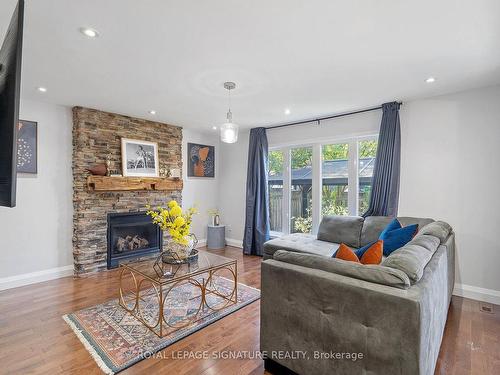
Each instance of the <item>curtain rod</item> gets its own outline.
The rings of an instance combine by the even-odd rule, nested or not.
[[[304,124],[315,122],[319,123],[322,121],[342,117],[357,114],[378,110],[382,108],[381,104],[380,106],[359,110],[333,115],[305,120],[283,124],[265,127],[267,129],[272,129]],[[398,102],[398,104],[402,105],[402,102]]]

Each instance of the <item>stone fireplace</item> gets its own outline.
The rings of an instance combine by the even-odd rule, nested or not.
[[[163,234],[160,228],[156,225],[152,223],[150,217],[144,212],[131,212],[127,213],[108,213],[107,218],[108,227],[107,234],[107,269],[117,268],[120,261],[137,258],[149,255],[153,253],[157,253],[162,249],[163,239]]]
[[[182,128],[161,123],[80,107],[74,107],[73,112],[73,250],[75,275],[79,276],[106,269],[108,265],[108,219],[116,214],[136,213],[144,217],[145,206],[149,204],[153,207],[160,206],[173,199],[181,204],[182,190],[162,191],[152,189],[131,191],[94,191],[87,186],[87,178],[90,174],[86,169],[105,162],[108,155],[111,160],[111,169],[121,171],[121,137],[156,142],[158,142],[159,162],[166,164],[167,168],[182,168],[181,146],[182,142]],[[135,235],[142,236],[137,232],[131,239],[124,237],[125,241],[133,241],[132,247],[140,245],[140,238],[133,239]],[[146,242],[142,241],[143,248]]]

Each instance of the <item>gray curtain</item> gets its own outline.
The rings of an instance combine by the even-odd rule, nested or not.
[[[253,255],[263,255],[263,245],[269,238],[270,227],[268,197],[268,142],[265,128],[253,128],[250,133],[247,176],[246,197],[246,212],[245,229],[243,243],[243,250],[244,254]]]
[[[368,211],[362,216],[397,216],[399,195],[400,169],[400,148],[401,148],[399,112],[400,104],[396,102],[382,104],[383,113],[379,135],[377,152],[372,183],[372,188]]]

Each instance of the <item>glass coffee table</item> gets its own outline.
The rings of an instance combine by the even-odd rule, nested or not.
[[[200,312],[206,310],[217,311],[237,303],[237,261],[199,249],[197,260],[186,264],[168,264],[154,258],[120,264],[119,289],[119,304],[159,337],[163,337],[173,332],[196,322],[200,319]]]

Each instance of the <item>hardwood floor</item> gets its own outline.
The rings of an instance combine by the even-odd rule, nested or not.
[[[61,316],[85,307],[103,302],[116,297],[118,274],[115,270],[80,279],[64,278],[0,292],[0,374],[26,374],[30,373],[51,374],[73,373],[84,374],[102,374],[94,361]],[[141,361],[122,373],[127,374],[159,373],[200,375],[239,374],[264,375],[263,363],[258,359],[172,359],[172,355],[184,351],[201,351],[218,352],[236,350],[253,352],[259,350],[259,316],[260,302],[257,301],[172,345],[153,358]],[[436,374],[500,374],[500,306],[494,306],[491,314],[480,311],[480,302],[453,297],[437,367]],[[215,252],[238,260],[240,282],[260,289],[260,257],[243,256],[240,249],[228,247]]]

